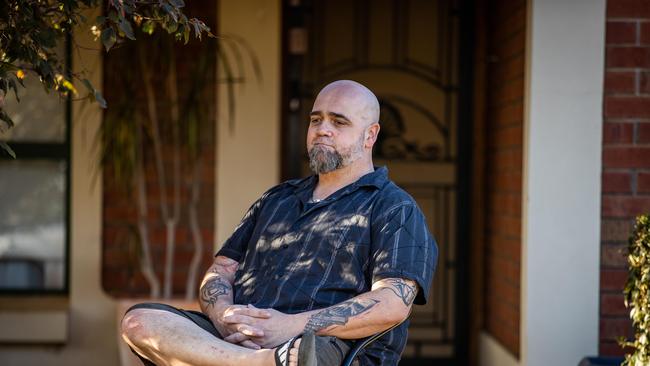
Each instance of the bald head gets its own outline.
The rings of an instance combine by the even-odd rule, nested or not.
[[[349,80],[339,80],[326,85],[319,93],[315,101],[313,111],[320,111],[327,106],[340,106],[353,115],[345,117],[357,120],[366,126],[375,123],[379,123],[379,103],[373,92],[363,85],[357,82]]]

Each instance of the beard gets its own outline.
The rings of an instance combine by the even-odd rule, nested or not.
[[[324,146],[316,145],[310,149],[308,153],[309,155],[310,169],[316,174],[323,174],[328,173],[343,167],[343,157],[337,150],[331,151]]]
[[[346,166],[353,162],[356,158],[362,154],[363,150],[364,136],[362,135],[356,144],[351,147],[340,152],[335,147],[333,150],[321,145],[314,145],[308,152],[310,165],[310,169],[316,174],[325,174]]]

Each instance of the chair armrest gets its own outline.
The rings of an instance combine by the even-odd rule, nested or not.
[[[369,345],[379,338],[383,336],[395,328],[402,324],[402,321],[385,330],[377,333],[368,337],[359,339],[355,342],[353,347],[349,350],[341,366],[351,366],[354,359],[358,356],[359,352],[366,348]],[[407,317],[405,320],[409,318]]]

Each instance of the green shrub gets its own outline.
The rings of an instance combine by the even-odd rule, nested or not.
[[[637,218],[632,236],[629,240],[628,252],[629,275],[624,291],[626,307],[630,309],[630,314],[635,332],[634,341],[621,340],[620,345],[634,352],[626,354],[623,365],[632,366],[650,365],[650,216],[646,214]]]

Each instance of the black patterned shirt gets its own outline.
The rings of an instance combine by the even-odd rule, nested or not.
[[[404,278],[416,281],[419,288],[414,304],[426,303],[438,255],[437,246],[427,227],[424,216],[412,197],[387,178],[387,168],[381,167],[316,203],[310,201],[319,176],[284,182],[272,188],[253,204],[231,236],[217,253],[239,262],[233,287],[235,304],[251,304],[260,308],[273,308],[284,313],[296,313],[328,307],[369,291],[373,282],[386,278]],[[406,344],[408,322],[404,322],[367,348],[360,357],[361,365],[396,365]]]

